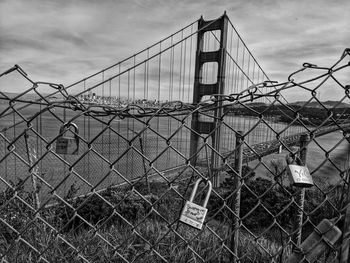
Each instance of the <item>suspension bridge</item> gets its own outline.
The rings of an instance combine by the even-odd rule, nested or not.
[[[337,74],[342,73],[350,64],[346,62],[349,52],[348,48],[334,64],[327,68],[305,63],[302,68],[291,74],[285,83],[276,83],[269,78],[249,49],[226,14],[217,19],[207,21],[202,18],[139,52],[117,63],[67,86],[59,84],[32,80],[22,68],[17,65],[1,74],[0,79],[16,72],[28,82],[28,89],[19,94],[10,94],[0,90],[0,170],[1,188],[16,189],[13,182],[17,179],[23,180],[26,190],[35,187],[37,195],[37,203],[33,209],[39,209],[42,203],[47,204],[53,197],[63,200],[74,184],[78,191],[78,195],[93,194],[111,187],[123,184],[129,185],[154,176],[171,184],[171,177],[190,173],[211,180],[215,187],[220,187],[220,171],[233,170],[238,176],[242,176],[234,162],[239,154],[238,143],[243,145],[241,161],[248,163],[254,160],[262,162],[264,157],[278,151],[282,148],[291,154],[290,146],[300,145],[300,136],[307,134],[312,139],[337,131],[343,132],[343,140],[348,138],[350,124],[348,111],[339,104],[348,101],[348,88]],[[333,108],[327,108],[317,97],[317,93],[330,82],[342,92],[342,96]],[[293,108],[284,96],[284,92],[292,89],[308,94],[309,98],[302,107]],[[314,125],[308,117],[303,115],[303,111],[312,102],[317,102],[326,114],[325,118]],[[309,70],[315,75],[307,80],[296,81],[297,75]],[[59,141],[66,143],[63,152],[57,146]],[[346,182],[343,169],[338,177]],[[249,113],[244,115],[236,113],[243,109]],[[289,118],[290,122],[280,121],[281,117]],[[270,113],[273,105],[277,113]],[[341,114],[333,114],[340,109]],[[237,142],[237,134],[242,141]],[[43,256],[44,252],[37,252]]]
[[[132,179],[140,177],[145,174],[145,162],[152,167],[148,173],[160,173],[184,165],[191,159],[195,166],[195,157],[205,159],[210,153],[212,166],[219,166],[220,159],[230,155],[235,146],[236,131],[247,131],[246,142],[259,151],[250,155],[249,160],[275,152],[284,140],[296,142],[299,133],[310,131],[300,118],[293,125],[278,123],[271,117],[266,115],[259,119],[257,114],[252,111],[250,116],[243,118],[231,116],[235,107],[244,107],[244,101],[267,104],[272,102],[275,91],[268,92],[271,88],[276,89],[275,85],[268,85],[270,80],[226,15],[215,20],[206,21],[202,18],[147,48],[117,63],[66,87],[60,85],[30,80],[22,69],[14,67],[9,70],[18,70],[33,86],[23,93],[11,98],[2,92],[2,99],[11,103],[5,107],[1,119],[14,124],[3,127],[3,150],[15,145],[14,140],[24,130],[40,134],[36,139],[35,146],[39,156],[47,155],[47,148],[53,145],[53,138],[57,138],[61,126],[67,122],[74,122],[79,126],[80,151],[86,154],[65,162],[73,156],[63,156],[64,161],[58,156],[52,157],[60,159],[61,168],[43,167],[42,174],[52,178],[62,173],[66,175],[71,163],[76,163],[75,169],[78,174],[83,174],[90,180],[94,177],[99,180],[97,174],[110,175],[110,164],[115,162],[121,173]],[[3,168],[7,177],[13,179],[27,170],[27,164],[19,161],[18,157],[10,155],[10,164]],[[50,87],[53,93],[44,96],[40,94],[41,86]],[[200,140],[208,142],[201,145],[211,145],[209,153],[198,146]],[[30,93],[37,93],[36,103],[27,99]],[[37,112],[35,118],[26,118],[26,112]],[[326,127],[329,132],[342,128],[338,125],[332,128]],[[282,94],[279,104],[288,104]],[[201,105],[201,111],[195,111],[193,105]],[[124,114],[111,117],[109,113],[123,113],[124,109]],[[46,129],[47,118],[50,118],[50,128]],[[319,129],[315,134],[324,134]],[[235,99],[239,103],[229,103]],[[29,123],[31,128],[25,128]],[[18,105],[11,105],[16,101]]]

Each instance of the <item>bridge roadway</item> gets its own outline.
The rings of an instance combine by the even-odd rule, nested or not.
[[[244,147],[243,152],[243,162],[249,162],[271,154],[278,152],[281,145],[290,147],[291,146],[296,146],[300,144],[300,136],[308,132],[302,132],[304,133],[299,133],[284,137],[283,138],[256,144],[249,147]],[[319,137],[332,132],[342,129],[346,131],[350,129],[350,123],[345,124],[335,125],[326,127],[322,127],[311,133],[310,132],[310,136],[314,138]]]
[[[244,163],[256,160],[265,156],[278,152],[281,145],[283,147],[298,146],[300,143],[300,136],[308,132],[303,132],[287,136],[282,138],[256,144],[247,146],[243,148],[243,158],[242,162]],[[344,124],[322,127],[314,131],[309,133],[311,137],[316,138],[335,131],[342,129],[345,131],[350,131],[350,122]],[[233,162],[234,156],[235,156],[234,152],[227,152],[223,154],[224,157],[228,157],[229,162]],[[202,167],[208,165],[207,160],[202,158],[197,161],[197,165]],[[225,167],[218,167],[215,171],[225,170]],[[350,132],[348,136],[347,134],[347,139],[350,140]]]

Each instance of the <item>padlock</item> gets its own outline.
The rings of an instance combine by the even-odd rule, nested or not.
[[[206,196],[202,206],[193,203],[193,200],[197,191],[197,190],[199,183],[204,179],[198,179],[195,184],[191,194],[190,199],[188,202],[187,200],[180,217],[180,221],[200,230],[202,229],[203,225],[208,209],[206,208],[212,189],[212,185],[210,181],[208,181],[208,186],[209,188]]]
[[[290,183],[294,186],[299,187],[311,187],[314,185],[312,177],[307,167],[303,163],[300,158],[296,155],[297,149],[292,149],[292,153],[286,155],[286,161],[288,165],[286,170],[289,178]]]
[[[290,182],[293,186],[300,187],[311,187],[314,185],[312,177],[307,167],[306,166],[291,164],[287,166],[287,171],[289,178]]]
[[[59,133],[59,137],[57,138],[56,145],[56,153],[59,154],[67,154],[76,155],[78,154],[79,146],[79,139],[78,135],[79,131],[77,125],[73,123],[66,123],[61,126]],[[70,137],[64,136],[62,135],[69,130],[69,126],[74,128],[74,137]]]

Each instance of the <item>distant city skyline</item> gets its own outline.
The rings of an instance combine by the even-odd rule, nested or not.
[[[290,73],[300,68],[304,61],[328,67],[339,57],[345,48],[350,47],[350,18],[347,13],[350,8],[350,0],[331,1],[321,0],[301,1],[273,0],[255,1],[251,0],[225,1],[189,1],[173,0],[169,1],[149,0],[98,1],[94,0],[61,1],[57,0],[46,1],[34,0],[0,0],[0,57],[0,73],[17,64],[21,65],[32,79],[49,81],[67,85],[98,71],[127,57],[169,35],[203,15],[205,20],[216,19],[225,11],[252,53],[270,78],[281,82],[285,81]],[[11,78],[0,85],[0,89],[13,92],[21,85],[16,83]],[[327,90],[322,90],[321,100],[339,96],[339,90],[335,93],[330,86]],[[299,94],[291,94],[291,99],[300,100]]]

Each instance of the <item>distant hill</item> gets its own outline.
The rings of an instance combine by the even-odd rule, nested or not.
[[[268,104],[261,102],[254,102],[250,103],[246,103],[245,105],[249,107],[255,107],[268,106]]]
[[[40,99],[40,96],[37,94],[33,92],[28,92],[30,93],[27,93],[18,98],[18,99],[27,100],[32,100],[32,101]],[[2,92],[2,94],[0,94],[0,98],[4,98],[8,97],[11,99],[16,97],[21,93],[6,92]],[[56,95],[52,97],[61,98],[62,98],[62,95],[60,94],[56,94]],[[41,93],[41,96],[46,97],[50,94],[47,93]]]
[[[338,105],[336,105],[340,102],[336,101],[329,101],[331,100],[322,102],[323,105],[328,108],[332,108],[336,106],[338,108],[345,108],[350,107],[350,104],[346,103],[343,102]],[[306,107],[313,108],[322,108],[321,104],[315,101],[312,101],[306,105]],[[304,106],[306,102],[307,101],[300,101],[296,102],[290,103],[290,105],[300,106]]]
[[[334,101],[328,100],[330,101],[325,101],[321,103],[327,108],[332,108],[336,106],[337,105],[337,108],[346,108],[350,107],[350,104],[342,102],[343,103],[338,104],[340,102],[336,101]],[[262,102],[253,102],[251,103],[246,103],[245,105],[249,107],[261,107],[268,106],[270,105]],[[311,108],[322,108],[321,104],[315,101],[314,101],[307,103],[306,107]],[[289,105],[296,106],[301,106],[301,107],[305,105],[306,101],[299,101],[295,102],[289,103]]]

